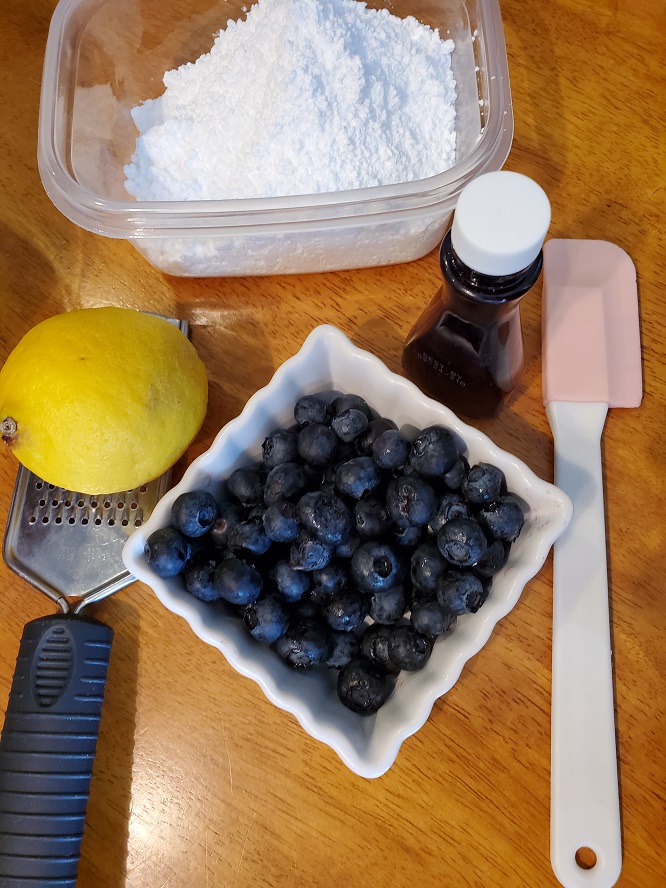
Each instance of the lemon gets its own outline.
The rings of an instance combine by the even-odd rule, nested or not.
[[[74,310],[48,318],[31,329],[14,348],[0,372],[0,417],[3,439],[20,462],[46,482],[68,490],[86,493],[109,493],[131,490],[161,475],[177,461],[198,433],[206,413],[208,389],[206,370],[193,345],[179,329],[160,317],[117,306]]]

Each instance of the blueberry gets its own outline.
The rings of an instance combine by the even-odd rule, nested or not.
[[[391,521],[384,502],[378,497],[371,495],[361,499],[354,504],[354,515],[356,531],[360,537],[366,539],[385,535],[391,529]]]
[[[372,455],[379,466],[384,469],[396,470],[401,468],[406,464],[410,451],[410,444],[403,434],[395,429],[390,429],[377,436],[372,445]]]
[[[333,644],[330,631],[326,625],[316,620],[301,619],[289,625],[286,632],[277,640],[275,648],[279,656],[290,666],[294,668],[312,668],[324,664],[331,653]]]
[[[320,540],[333,546],[338,546],[348,541],[354,527],[354,518],[351,512],[342,500],[334,494],[317,491],[311,491],[302,496],[297,505],[297,513],[301,524],[306,531]]]
[[[298,455],[297,446],[297,440],[295,432],[290,429],[277,429],[268,435],[265,439],[262,445],[263,464],[268,471],[283,463],[296,461]]]
[[[432,519],[436,512],[437,506],[437,497],[431,485],[417,474],[401,476],[390,481],[387,488],[386,503],[389,514],[394,523],[399,527],[414,526],[424,526]]]
[[[353,534],[346,543],[336,546],[335,551],[335,556],[344,559],[350,559],[358,547],[362,544],[362,540],[357,534]]]
[[[378,487],[382,479],[381,472],[379,468],[372,457],[366,456],[359,456],[342,463],[338,468],[335,475],[335,483],[338,490],[343,494],[355,499],[360,499]]]
[[[500,498],[506,487],[505,475],[497,466],[482,462],[470,468],[461,485],[462,493],[468,502],[478,505],[489,503]]]
[[[369,420],[372,415],[370,408],[365,399],[355,394],[344,394],[335,398],[331,403],[331,410],[334,416],[338,415],[349,409],[355,409],[365,414]]]
[[[323,568],[329,564],[333,555],[334,547],[313,536],[302,530],[297,538],[292,544],[290,551],[290,564],[294,570],[314,571]]]
[[[432,543],[424,543],[413,552],[410,564],[410,574],[413,586],[423,592],[435,592],[439,579],[449,565],[440,552],[436,544]]]
[[[392,626],[373,623],[362,633],[360,649],[362,655],[388,673],[397,674],[401,668],[392,660],[389,651]]]
[[[221,596],[215,584],[215,574],[217,565],[213,562],[207,561],[205,563],[193,564],[188,565],[184,571],[185,586],[188,592],[196,598],[202,601],[207,602],[218,600]]]
[[[439,498],[437,512],[428,525],[431,531],[436,534],[446,522],[454,518],[471,518],[470,508],[464,498],[459,493],[451,492],[443,493]]]
[[[476,562],[473,568],[478,575],[484,578],[489,578],[495,575],[503,567],[507,560],[510,549],[510,544],[497,539],[490,543],[484,556]]]
[[[458,459],[459,454],[456,439],[450,430],[442,426],[436,425],[424,429],[413,442],[409,459],[410,465],[422,475],[439,477],[443,476],[453,468]]]
[[[338,672],[337,690],[338,696],[343,704],[356,713],[369,715],[377,712],[392,694],[395,684],[394,679],[366,658],[362,657],[356,657]]]
[[[385,624],[390,624],[394,623],[403,617],[408,606],[407,596],[403,585],[397,585],[387,590],[382,590],[376,591],[370,594],[370,606],[369,615],[376,623]]]
[[[520,504],[516,498],[510,495],[505,495],[486,505],[479,512],[476,518],[492,538],[509,542],[515,541],[520,533],[524,523],[524,515]]]
[[[271,541],[266,532],[263,522],[259,516],[237,523],[229,533],[228,546],[235,554],[261,555],[268,551],[271,545]]]
[[[459,491],[463,481],[469,469],[469,465],[467,459],[461,454],[453,467],[443,475],[443,480],[447,488],[452,491]]]
[[[300,525],[297,518],[296,505],[287,500],[277,500],[265,509],[262,520],[265,531],[269,539],[274,542],[281,543],[291,542],[296,539],[300,530]]]
[[[360,589],[370,592],[388,589],[399,583],[402,577],[402,566],[398,557],[392,547],[377,541],[369,541],[360,545],[351,557],[351,576],[354,582]]]
[[[347,567],[342,564],[336,562],[332,562],[325,567],[312,573],[312,579],[315,587],[321,590],[324,595],[329,595],[344,588],[347,584],[348,580],[348,572]]]
[[[368,417],[365,413],[360,410],[354,408],[350,408],[335,415],[330,422],[330,427],[342,441],[348,443],[353,441],[354,439],[367,430],[369,422]]]
[[[233,555],[221,563],[215,573],[215,584],[221,597],[232,604],[241,605],[251,604],[259,598],[263,587],[263,583],[261,575],[257,570],[245,561]]]
[[[390,660],[398,669],[412,672],[422,669],[429,659],[432,652],[433,643],[429,637],[419,632],[411,625],[389,626],[389,635],[388,652]]]
[[[300,600],[310,587],[311,582],[309,573],[298,570],[294,570],[287,561],[281,560],[276,563],[271,570],[270,574],[278,590],[284,599],[289,602],[295,602]]]
[[[367,430],[354,441],[356,450],[359,455],[372,455],[372,446],[377,437],[389,429],[397,429],[396,422],[384,417],[370,420]]]
[[[408,526],[394,528],[390,534],[389,542],[400,548],[413,549],[419,545],[423,539],[424,535],[424,528],[421,526]]]
[[[231,530],[238,522],[244,519],[245,515],[243,508],[239,504],[228,501],[218,502],[218,515],[210,529],[209,534],[212,541],[218,546],[226,546],[228,542],[228,537]]]
[[[159,576],[163,578],[177,576],[186,564],[191,552],[191,546],[187,539],[173,527],[169,526],[155,531],[149,535],[144,546],[144,555],[151,569]]]
[[[303,599],[313,603],[318,609],[317,613],[320,615],[321,609],[329,599],[333,593],[326,588],[315,584],[313,584]],[[308,576],[312,576],[313,572]]]
[[[439,581],[437,592],[437,598],[440,605],[446,612],[458,615],[476,613],[485,600],[487,593],[481,579],[471,571],[465,570],[458,571],[452,570],[446,572]]]
[[[321,611],[323,617],[331,628],[337,631],[349,632],[357,628],[367,617],[369,610],[369,602],[366,596],[358,590],[349,588],[332,593],[323,605]]]
[[[213,543],[209,535],[207,536],[190,540],[190,556],[182,572],[184,574],[192,566],[200,567],[209,566],[215,568],[230,554],[226,547],[220,547]]]
[[[411,605],[410,622],[414,629],[423,634],[435,637],[439,637],[452,631],[456,624],[457,619],[456,615],[445,611],[439,603],[436,597],[425,597],[415,600]]]
[[[331,428],[321,423],[312,423],[303,427],[298,434],[297,445],[298,452],[302,459],[313,466],[325,466],[332,461],[338,447],[339,440]]]
[[[191,537],[200,537],[209,531],[217,516],[218,512],[217,502],[214,496],[206,490],[193,490],[180,494],[174,501],[171,508],[171,522],[174,527],[186,536]]]
[[[437,545],[444,558],[452,564],[461,567],[471,566],[478,562],[486,553],[488,545],[484,532],[475,519],[454,518],[444,524],[437,534]]]
[[[296,403],[294,409],[294,418],[297,424],[302,426],[314,423],[324,423],[327,421],[328,407],[326,401],[315,395],[304,395]]]
[[[253,505],[261,502],[263,498],[263,480],[259,469],[255,466],[246,466],[236,469],[230,476],[228,482],[228,488],[230,493],[240,502],[245,505]]]
[[[360,648],[360,640],[354,633],[349,632],[331,631],[332,649],[326,661],[326,665],[331,668],[340,669],[345,666],[353,659],[357,656]]]
[[[283,602],[276,595],[269,595],[247,606],[243,614],[243,621],[250,634],[257,640],[269,644],[276,642],[287,630],[289,622],[289,615]]]
[[[267,506],[281,499],[288,499],[298,496],[306,487],[308,479],[303,467],[298,462],[285,462],[270,470],[266,478],[263,495],[263,500]]]

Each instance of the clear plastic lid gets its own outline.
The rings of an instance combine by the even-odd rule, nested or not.
[[[452,247],[461,261],[474,271],[491,276],[502,276],[518,272],[530,266],[540,253],[551,219],[550,202],[543,189],[528,176],[508,171],[497,171],[481,175],[465,186],[460,195],[455,212],[451,232]]]

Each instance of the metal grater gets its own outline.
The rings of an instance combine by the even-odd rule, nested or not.
[[[134,580],[122,561],[122,549],[129,535],[148,518],[158,501],[168,489],[171,475],[170,471],[151,482],[131,491],[106,495],[89,495],[65,490],[45,482],[21,465],[17,475],[3,543],[3,558],[10,568],[57,603],[65,613],[77,613],[84,607],[117,591]],[[166,318],[188,336],[189,322]]]

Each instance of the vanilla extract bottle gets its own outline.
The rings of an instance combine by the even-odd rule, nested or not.
[[[427,395],[443,403],[457,413],[476,418],[488,418],[496,415],[517,383],[523,368],[524,354],[519,303],[539,279],[542,267],[542,247],[550,222],[550,203],[545,193],[537,183],[522,174],[500,171],[478,176],[461,191],[450,230],[441,244],[439,259],[443,283],[407,337],[402,357],[404,371]]]

